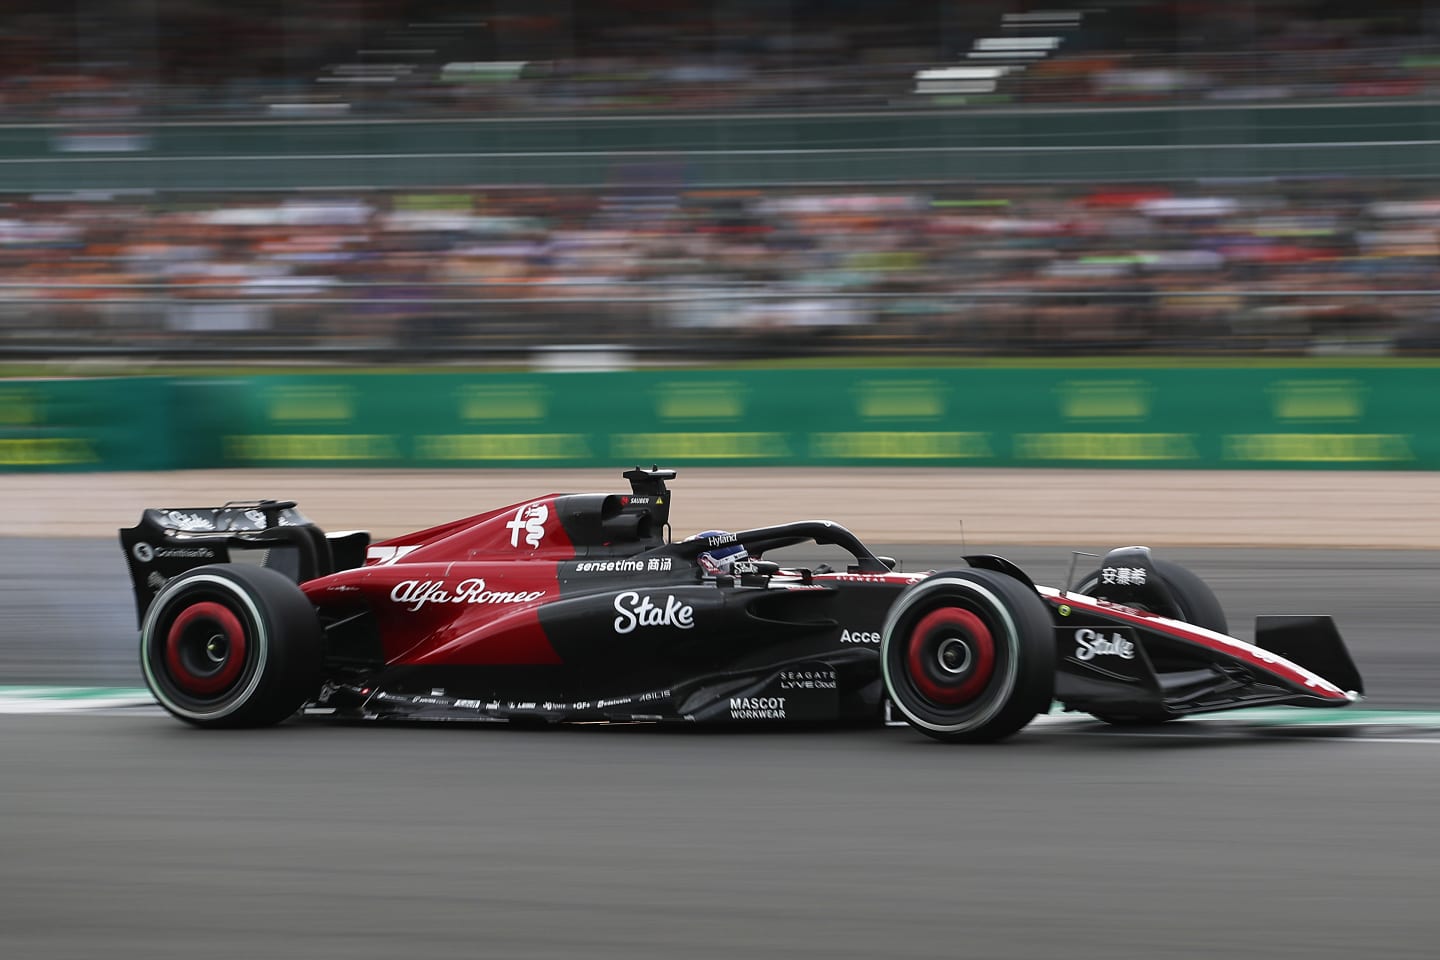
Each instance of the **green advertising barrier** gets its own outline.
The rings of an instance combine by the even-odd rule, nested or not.
[[[1243,368],[1111,366],[714,370],[546,374],[484,373],[281,375],[209,379],[134,378],[0,381],[0,470],[134,470],[223,467],[589,467],[652,462],[668,465],[1023,466],[1046,467],[1440,469],[1440,365],[1247,367]]]
[[[613,373],[281,376],[173,384],[184,466],[354,466],[387,467],[594,466],[633,463],[740,465],[1081,466],[1159,468],[1295,468],[1438,469],[1440,460],[1440,367],[1418,365],[1385,367],[1131,368],[963,368],[617,372]]]
[[[115,378],[103,379],[0,380],[0,471],[152,470],[175,467],[174,436],[168,416],[173,389],[170,381],[162,378]]]

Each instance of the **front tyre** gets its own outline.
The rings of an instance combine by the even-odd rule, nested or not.
[[[1224,634],[1228,634],[1228,622],[1222,605],[1207,583],[1195,573],[1179,564],[1157,558],[1150,560],[1154,571],[1164,582],[1170,595],[1169,602],[1136,603],[1134,599],[1112,596],[1106,589],[1099,570],[1093,571],[1081,579],[1074,592],[1138,607],[1142,609]]]
[[[296,712],[318,689],[321,667],[321,628],[313,607],[295,583],[274,570],[239,564],[214,564],[188,570],[165,585],[149,607],[140,634],[140,661],[148,687],[164,709],[183,721],[206,727],[255,727],[275,724]]]
[[[1164,616],[1224,634],[1229,634],[1227,618],[1219,600],[1205,581],[1187,568],[1176,563],[1152,558],[1153,571],[1165,582],[1170,598],[1169,602],[1138,603],[1133,599],[1108,595],[1099,569],[1082,578],[1075,592],[1102,599],[1110,600],[1136,606]],[[1122,727],[1152,727],[1179,719],[1176,715],[1159,712],[1141,712],[1127,714],[1091,713],[1094,718],[1110,725]]]
[[[913,727],[940,741],[977,743],[998,741],[1014,734],[1051,705],[1056,657],[1052,620],[1044,603],[1034,589],[1006,575],[980,568],[937,573],[904,592],[890,610],[881,635],[882,672],[888,696]]]

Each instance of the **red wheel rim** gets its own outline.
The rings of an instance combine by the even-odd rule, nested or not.
[[[975,697],[982,691],[994,672],[995,652],[993,637],[982,618],[967,610],[943,607],[922,618],[911,631],[906,651],[909,676],[921,694],[933,702],[953,706],[962,705]],[[964,651],[964,661],[958,660],[962,646]],[[948,664],[941,660],[948,657]]]
[[[172,623],[167,633],[164,650],[168,672],[182,692],[197,696],[208,696],[221,692],[233,684],[242,673],[246,657],[245,633],[241,621],[228,607],[216,602],[200,602],[185,608]]]

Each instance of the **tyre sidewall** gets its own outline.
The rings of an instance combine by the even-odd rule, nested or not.
[[[319,682],[319,625],[312,606],[293,582],[273,570],[232,564],[218,564],[191,569],[164,586],[149,607],[140,632],[140,661],[147,685],[162,707],[178,718],[200,726],[257,726],[275,723],[296,711]],[[215,697],[194,697],[179,687],[166,665],[164,647],[170,627],[184,610],[199,602],[219,603],[238,618],[244,631],[245,662],[238,678]]]
[[[1041,599],[1026,586],[1005,575],[985,570],[969,569],[935,574],[905,592],[892,606],[882,630],[881,666],[885,687],[893,703],[912,725],[936,739],[982,741],[1007,737],[1049,706],[1054,674],[1053,625]],[[911,629],[928,613],[947,607],[966,609],[981,617],[992,635],[995,657],[994,673],[973,702],[955,708],[930,701],[918,690],[905,663]]]

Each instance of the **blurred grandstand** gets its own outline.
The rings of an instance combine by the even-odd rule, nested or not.
[[[714,0],[702,4],[673,0],[488,0],[36,0],[7,0],[1,24],[0,105],[11,120],[89,116],[171,118],[493,114],[549,112],[843,109],[1074,102],[1107,103],[1410,97],[1433,95],[1440,68],[1440,7],[1418,0],[1366,3],[1305,0],[1123,0],[1068,9],[1008,0],[888,0],[883,4],[860,0]]]
[[[162,348],[173,341],[187,350],[294,347],[345,353],[517,350],[536,343],[586,342],[728,355],[927,348],[979,353],[1052,351],[1337,350],[1380,352],[1422,346],[1435,303],[1436,227],[1440,205],[1410,184],[1304,181],[1191,187],[1000,185],[979,188],[703,191],[616,195],[588,191],[146,196],[3,198],[0,234],[7,348]]]
[[[840,353],[1391,353],[1440,349],[1439,203],[1428,175],[1437,138],[1403,118],[1363,143],[1340,143],[1316,169],[1312,127],[1300,124],[1282,156],[1260,113],[1230,127],[1233,104],[1426,104],[1440,75],[1440,7],[1422,3],[1117,3],[1071,11],[1010,2],[763,2],[759,0],[489,3],[387,0],[134,0],[127,2],[10,0],[0,21],[0,155],[0,356],[127,355],[510,358],[544,344],[623,350],[625,355],[734,357]],[[470,123],[631,116],[628,137],[659,141],[696,117],[715,117],[714,140],[727,140],[735,117],[837,118],[831,133],[795,128],[790,153],[884,153],[883,117],[914,117],[920,128],[973,115],[1001,131],[970,151],[1001,151],[981,182],[940,163],[878,182],[873,164],[767,178],[763,165],[727,179],[686,172],[687,157],[731,151],[667,145],[659,159],[682,173],[544,181],[545,149],[514,153],[522,175],[498,183],[454,151],[476,174],[438,173],[442,153],[403,154],[386,179],[317,180],[305,162],[362,164],[407,136],[405,122]],[[132,160],[166,160],[157,144],[176,130],[199,138],[283,144],[331,128],[352,138],[352,161],[284,156],[261,178],[234,156],[172,159],[206,171],[179,190],[163,170],[138,182]],[[1060,116],[1119,137],[1119,146],[1038,145]],[[569,130],[572,168],[613,147],[604,124]],[[1137,107],[1159,117],[1154,128],[1190,159],[1172,161],[1167,141],[1131,143]],[[1035,149],[1056,151],[1044,170],[1019,162]],[[1112,169],[1130,154],[1147,157],[1145,168]],[[1346,138],[1380,124],[1345,119]],[[1112,150],[1072,163],[1066,150]],[[1208,128],[1188,124],[1189,111],[1205,111]]]

